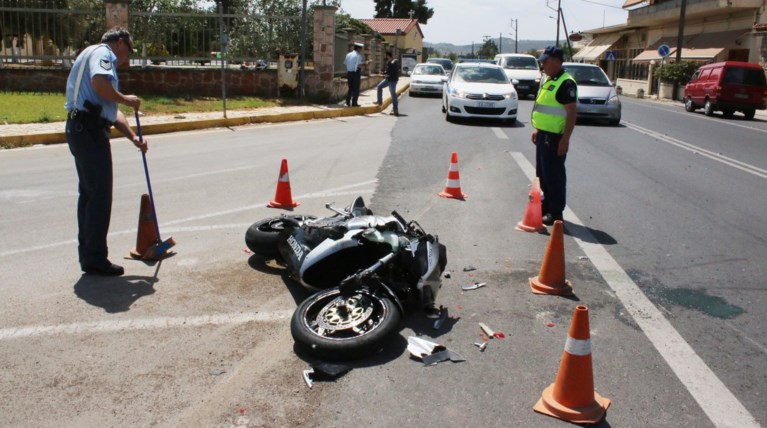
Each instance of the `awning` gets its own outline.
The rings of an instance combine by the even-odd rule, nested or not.
[[[579,51],[572,58],[577,61],[581,60],[586,61],[592,61],[596,60],[606,51],[610,49],[621,36],[623,33],[617,33],[602,34],[593,39],[589,44]]]
[[[648,2],[648,0],[626,0],[623,5],[622,8],[625,8],[635,6],[642,3]]]
[[[732,30],[732,31],[708,33],[702,33],[685,36],[681,54],[682,59],[691,60],[700,60],[713,59],[723,51],[733,44],[739,38],[748,33],[748,30]],[[666,44],[672,49],[669,58],[676,58],[677,37],[673,36],[668,37],[663,37],[649,46],[648,48],[633,59],[634,62],[649,61],[653,60],[660,61],[662,57],[658,53],[658,49],[661,45]]]

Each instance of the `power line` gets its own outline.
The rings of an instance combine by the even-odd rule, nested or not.
[[[583,2],[595,4],[616,9],[622,9],[622,7],[606,4],[591,0],[579,0]]]

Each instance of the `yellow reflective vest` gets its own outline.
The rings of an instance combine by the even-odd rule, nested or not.
[[[541,86],[533,108],[532,119],[532,124],[535,129],[557,134],[563,134],[565,129],[566,119],[566,111],[563,104],[558,103],[556,95],[563,82],[567,80],[574,80],[568,73],[564,72],[555,81],[549,77]]]

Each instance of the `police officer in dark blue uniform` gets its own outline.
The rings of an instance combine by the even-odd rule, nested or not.
[[[124,104],[138,111],[141,102],[137,96],[124,94],[119,91],[117,68],[128,63],[129,56],[133,51],[133,43],[130,33],[122,28],[113,28],[103,35],[100,44],[87,47],[77,58],[70,72],[67,83],[65,108],[68,112],[66,127],[66,138],[74,159],[79,181],[79,196],[77,212],[78,224],[79,261],[83,272],[100,275],[117,276],[124,274],[124,268],[110,262],[108,258],[107,236],[111,214],[113,179],[111,147],[109,139],[110,129],[113,125],[138,148],[145,152],[147,148],[146,140],[142,143],[130,127],[124,115],[118,108],[118,104]]]
[[[544,224],[551,225],[557,220],[563,220],[563,212],[566,205],[566,174],[565,163],[570,141],[576,122],[577,83],[562,67],[563,51],[560,47],[548,46],[539,58],[547,78],[540,86],[532,114],[532,125],[534,129],[531,138],[536,147],[536,176],[540,178],[541,188],[544,196],[542,206]]]

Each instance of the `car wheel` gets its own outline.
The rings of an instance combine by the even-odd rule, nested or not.
[[[750,109],[745,111],[744,112],[745,118],[748,120],[752,120],[755,116],[755,109]]]
[[[723,117],[728,118],[732,118],[734,114],[734,110],[726,109],[728,110],[723,110]]]
[[[704,106],[704,114],[707,116],[713,116],[714,112],[714,107],[710,100],[706,100]]]
[[[685,101],[685,110],[688,112],[693,112],[695,111],[695,107],[692,101],[691,97],[687,97]]]
[[[445,113],[445,120],[448,122],[453,123],[455,119],[454,118],[454,117],[450,115],[449,111],[446,110]]]
[[[415,96],[413,92],[412,91],[408,91],[408,95],[411,97],[414,97]]]
[[[447,109],[446,111],[446,105],[444,100],[443,98],[442,109],[442,113],[446,113]]]
[[[619,117],[620,118],[612,119],[611,119],[608,121],[609,125],[613,126],[617,126],[620,124],[621,118]]]

